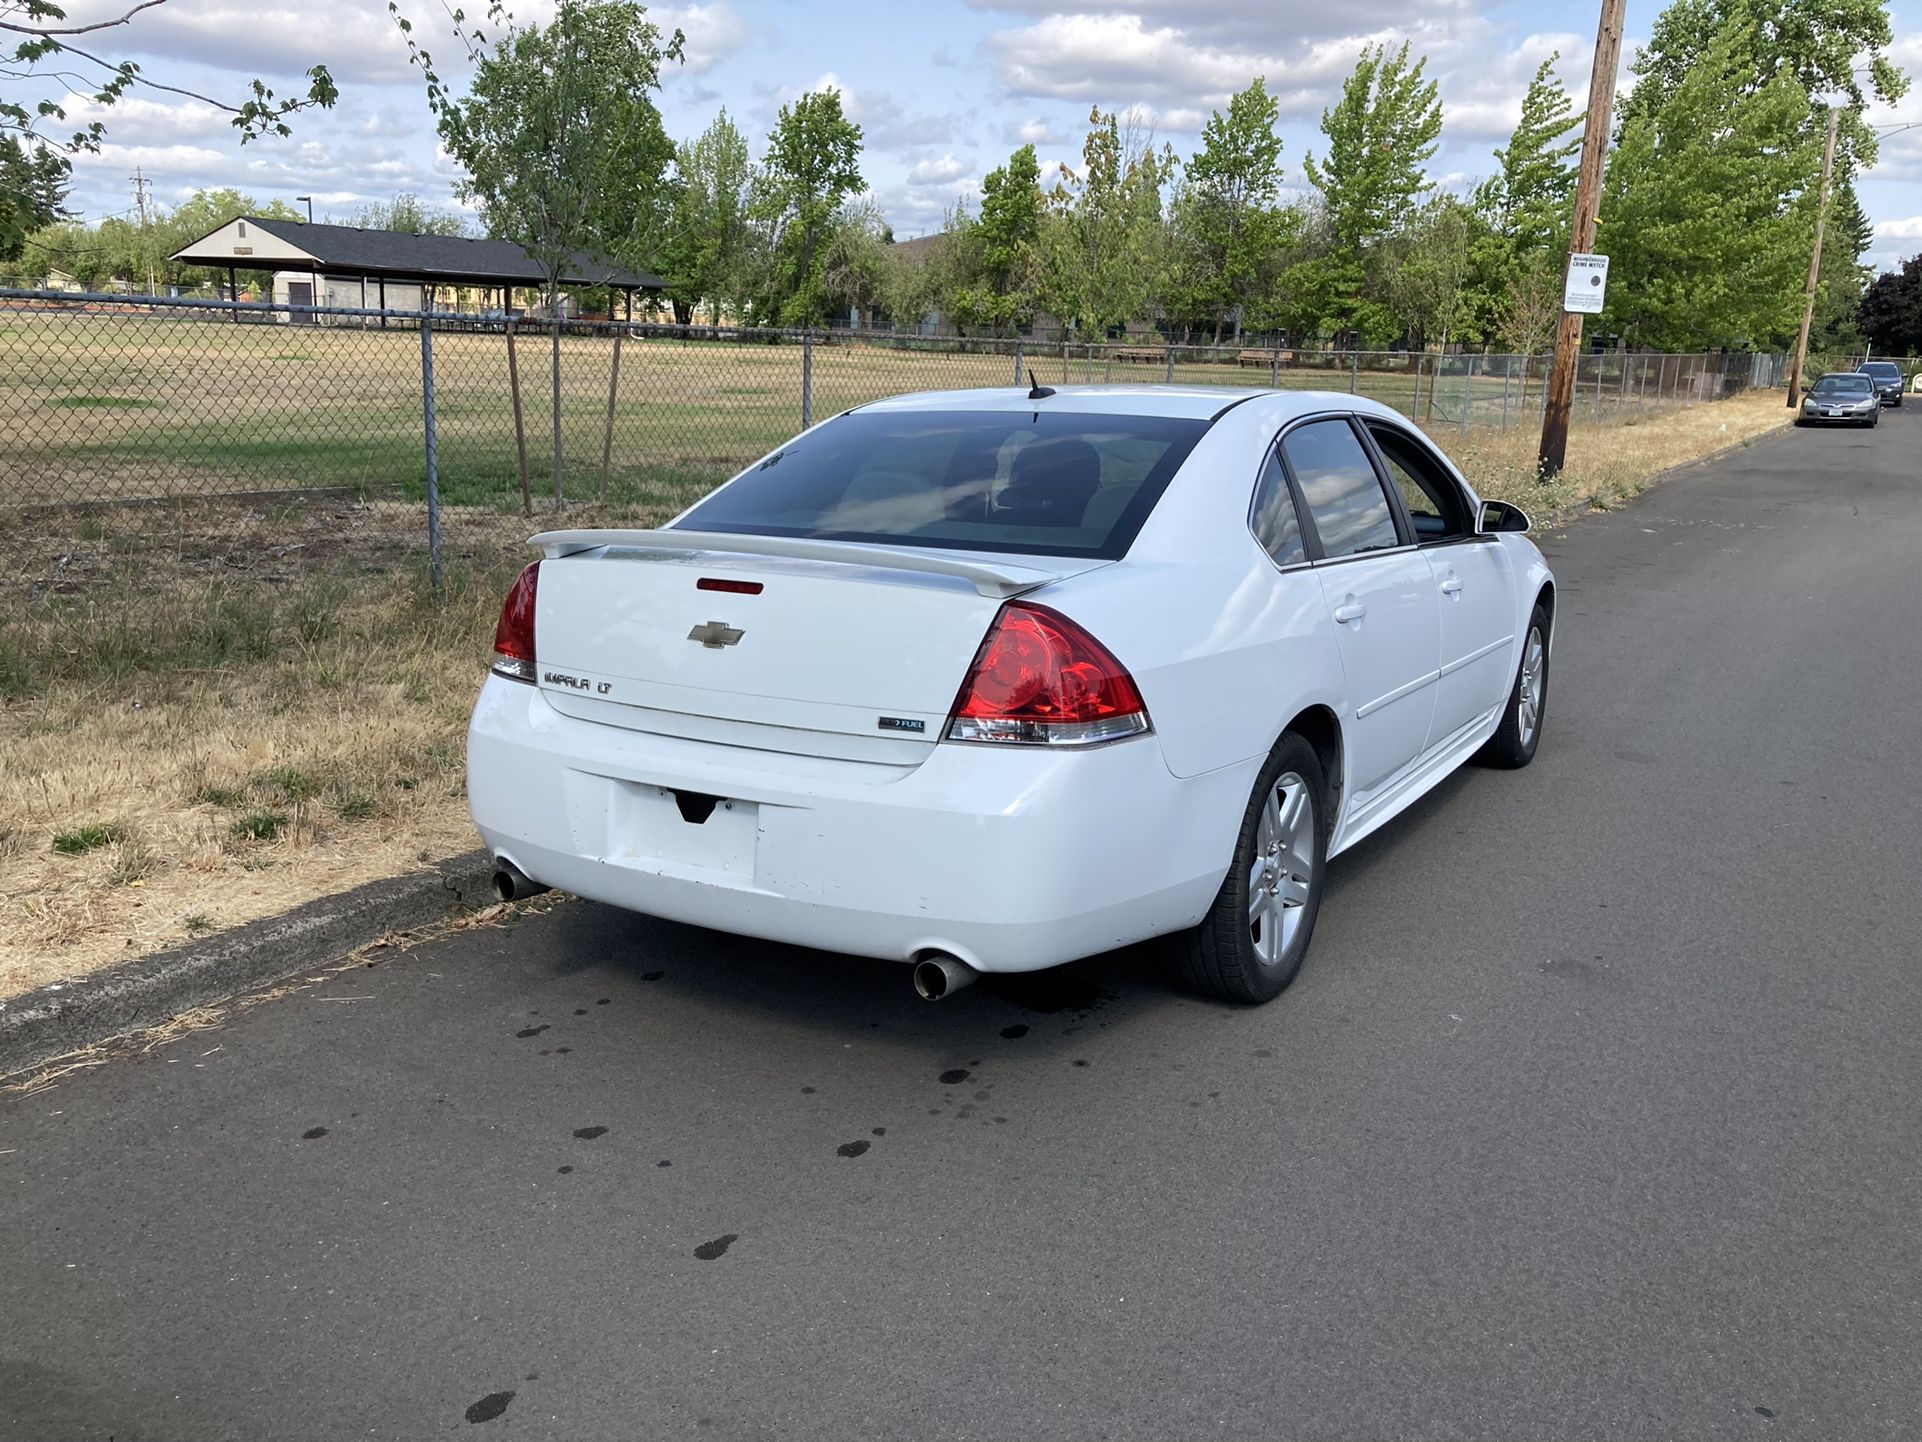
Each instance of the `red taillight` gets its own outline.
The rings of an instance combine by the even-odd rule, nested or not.
[[[523,569],[505,598],[495,634],[492,673],[506,678],[531,683],[536,680],[535,612],[540,562],[534,562]]]
[[[977,654],[957,701],[947,733],[950,740],[1031,744],[1087,744],[1141,734],[1151,729],[1145,705],[1127,669],[1085,630],[1057,612],[1031,603],[1011,602],[1003,608]]]
[[[697,590],[749,595],[760,595],[764,588],[764,583],[753,581],[703,577],[697,580]]]

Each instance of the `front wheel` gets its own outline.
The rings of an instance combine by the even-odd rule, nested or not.
[[[1538,745],[1545,716],[1549,665],[1547,639],[1550,630],[1548,616],[1539,602],[1533,609],[1519,667],[1499,726],[1474,758],[1484,764],[1505,769],[1518,769],[1531,763]]]
[[[1318,915],[1333,809],[1320,757],[1304,739],[1291,733],[1284,736],[1263,766],[1244,816],[1230,870],[1207,916],[1197,927],[1174,940],[1175,961],[1182,980],[1190,988],[1218,999],[1245,1004],[1266,1002],[1281,992],[1299,972]]]

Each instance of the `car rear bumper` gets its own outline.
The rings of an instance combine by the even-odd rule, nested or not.
[[[802,757],[631,731],[562,715],[532,686],[489,677],[469,727],[468,790],[473,817],[488,847],[537,882],[627,909],[770,940],[896,960],[945,951],[984,971],[1032,971],[1196,924],[1209,906],[1227,869],[1255,763],[1184,780],[1169,773],[1154,735],[1078,752],[939,743],[914,767]],[[703,821],[683,817],[703,796],[721,799]]]

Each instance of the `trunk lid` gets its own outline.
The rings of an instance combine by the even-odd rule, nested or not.
[[[570,716],[635,730],[806,755],[912,766],[939,740],[957,691],[1003,599],[1106,562],[999,556],[845,548],[860,564],[823,559],[834,548],[798,541],[787,555],[693,549],[671,533],[638,533],[624,541],[604,532],[539,537],[550,555],[541,565],[536,614],[537,684],[555,708]],[[758,593],[700,588],[703,580],[760,586]],[[785,548],[771,538],[741,537],[762,552]]]

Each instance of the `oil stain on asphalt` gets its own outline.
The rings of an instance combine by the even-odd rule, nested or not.
[[[698,1260],[709,1261],[720,1258],[738,1238],[738,1234],[727,1234],[694,1248],[694,1255]]]
[[[510,1390],[489,1394],[466,1408],[465,1420],[470,1423],[481,1423],[493,1420],[501,1416],[517,1394]]]

